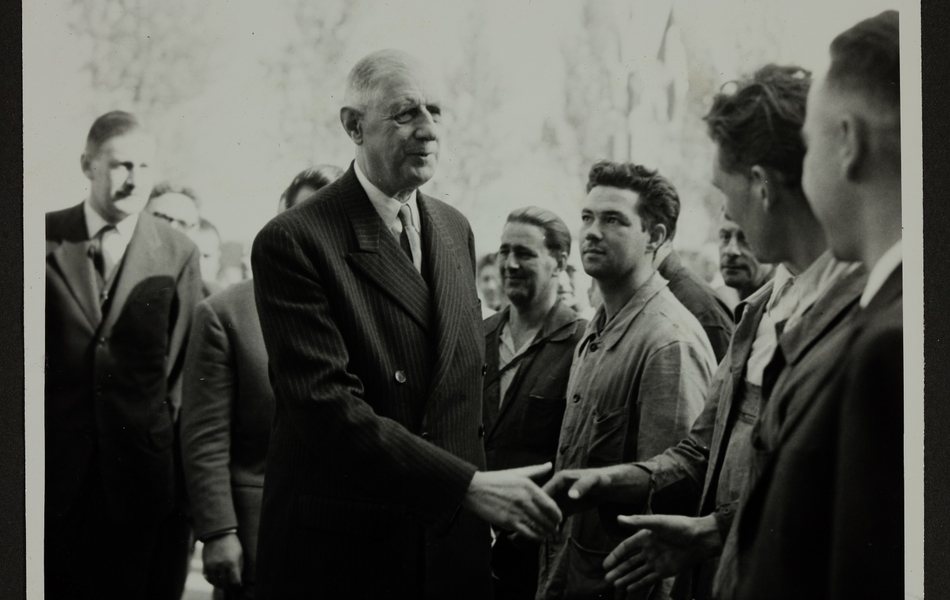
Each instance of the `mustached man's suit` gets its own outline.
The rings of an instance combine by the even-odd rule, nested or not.
[[[184,352],[194,308],[201,297],[197,248],[183,236],[148,214],[140,214],[125,252],[100,289],[90,251],[90,238],[82,205],[47,214],[46,297],[46,598],[175,598],[181,595],[187,570],[188,524],[181,512],[182,491],[176,430]]]

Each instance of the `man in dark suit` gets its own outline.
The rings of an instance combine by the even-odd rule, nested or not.
[[[562,420],[566,404],[566,390],[574,351],[587,325],[559,295],[559,280],[564,271],[571,245],[570,232],[562,220],[550,211],[533,206],[518,209],[510,214],[503,229],[498,257],[503,289],[510,305],[484,321],[487,369],[484,384],[485,443],[488,467],[493,470],[528,466],[555,460]],[[491,554],[495,599],[533,599],[537,586],[539,544],[498,530]]]
[[[181,420],[183,463],[196,537],[203,542],[202,559],[206,579],[216,587],[216,597],[240,600],[254,598],[257,536],[270,430],[274,412],[274,397],[268,377],[267,356],[254,297],[253,281],[248,280],[236,284],[198,304],[185,367]],[[326,165],[300,173],[281,197],[278,212],[291,208],[302,198],[307,198],[343,173],[338,167]]]
[[[830,67],[811,89],[803,134],[807,145],[803,184],[813,209],[826,231],[834,255],[863,262],[870,270],[853,326],[834,333],[837,344],[822,356],[812,349],[803,360],[790,353],[790,367],[775,384],[791,390],[787,401],[772,402],[763,418],[759,446],[763,455],[762,475],[751,491],[745,512],[739,516],[738,543],[740,566],[739,598],[894,598],[903,596],[903,364],[902,341],[900,88],[899,19],[896,11],[888,11],[851,27],[832,42]],[[826,364],[815,364],[808,380],[792,377],[797,360],[804,367],[810,355]]]
[[[489,565],[490,535],[484,520],[537,539],[554,530],[561,517],[556,506],[527,475],[545,473],[551,466],[485,473],[481,396],[484,356],[476,291],[473,234],[464,216],[447,205],[416,191],[433,176],[438,159],[441,110],[436,89],[416,59],[396,51],[379,51],[360,60],[349,74],[341,122],[356,147],[356,160],[344,176],[297,207],[274,218],[256,238],[252,254],[256,294],[276,400],[258,546],[258,593],[265,598],[293,598],[316,594],[336,598],[486,598],[491,594]]]
[[[47,214],[46,341],[46,516],[45,561],[47,598],[179,598],[183,590],[189,549],[189,526],[182,511],[175,424],[180,403],[181,372],[192,312],[201,295],[197,251],[191,241],[150,215],[141,212],[151,189],[155,142],[132,114],[116,111],[97,118],[90,131],[80,165],[91,183],[89,198],[72,208]]]

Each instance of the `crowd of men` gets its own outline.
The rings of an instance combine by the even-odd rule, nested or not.
[[[716,152],[711,180],[726,198],[720,225],[720,273],[741,301],[734,311],[671,249],[681,205],[676,189],[663,175],[642,165],[602,161],[591,166],[576,239],[596,310],[586,320],[577,312],[568,264],[573,236],[559,215],[532,205],[510,212],[492,258],[476,262],[472,230],[461,212],[419,191],[438,167],[441,115],[438,83],[420,62],[405,53],[383,49],[359,60],[348,77],[340,120],[356,151],[348,170],[324,166],[301,172],[280,198],[277,216],[260,231],[251,250],[254,278],[219,292],[207,267],[219,241],[188,187],[152,183],[155,139],[133,114],[105,113],[91,127],[81,162],[91,190],[82,204],[47,215],[45,597],[180,599],[195,538],[203,542],[204,573],[219,598],[649,599],[894,598],[903,597],[903,404],[899,43],[898,14],[889,10],[836,36],[827,71],[816,76],[796,66],[767,65],[716,94],[704,120]]]

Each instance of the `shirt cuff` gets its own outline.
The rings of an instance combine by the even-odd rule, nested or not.
[[[206,543],[213,540],[226,535],[235,534],[239,531],[236,527],[214,532],[203,537],[199,539],[202,543]]]

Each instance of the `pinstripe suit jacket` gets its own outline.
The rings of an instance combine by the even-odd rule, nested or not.
[[[351,167],[347,173],[310,200],[276,217],[257,235],[252,254],[257,300],[276,400],[258,546],[258,585],[263,598],[307,597],[315,592],[329,598],[482,598],[490,596],[488,525],[458,507],[476,470],[486,465],[481,435],[481,394],[484,352],[474,277],[474,243],[469,224],[459,212],[432,198],[419,194],[424,259],[422,277],[379,217]]]

